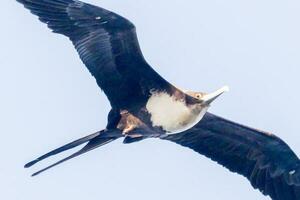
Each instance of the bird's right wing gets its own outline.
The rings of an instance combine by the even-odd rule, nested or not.
[[[263,194],[271,196],[273,200],[300,200],[300,161],[293,151],[289,148],[287,144],[277,137],[273,135],[247,127],[241,125],[224,119],[209,113],[207,113],[203,119],[193,128],[182,133],[167,136],[164,139],[174,142],[183,146],[188,147],[199,153],[208,157],[229,169],[230,171],[238,173],[248,178],[254,188],[259,189]]]
[[[76,0],[17,0],[27,8],[51,29],[56,33],[62,34],[66,36],[71,40],[78,52],[81,59],[95,78],[98,84],[105,93],[110,101],[112,106],[120,108],[127,107],[131,103],[131,99],[142,99],[149,94],[151,90],[162,90],[172,92],[175,88],[166,81],[147,64],[140,49],[134,25],[128,20],[110,11]]]

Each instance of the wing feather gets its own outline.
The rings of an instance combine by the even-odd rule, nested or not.
[[[112,107],[123,108],[131,107],[129,105],[136,102],[137,98],[142,101],[146,99],[151,90],[161,90],[169,92],[176,89],[165,80],[148,65],[144,58],[140,49],[134,25],[126,19],[110,11],[76,0],[17,0],[27,8],[43,22],[46,23],[53,32],[62,34],[66,36],[71,40],[78,52],[81,59],[93,76],[95,77],[98,84],[106,94],[111,103]],[[133,103],[132,99],[136,99]]]
[[[189,148],[212,159],[230,170],[246,177],[254,188],[260,190],[263,194],[271,196],[273,200],[300,200],[300,161],[296,155],[284,141],[274,135],[253,129],[224,119],[209,113],[207,113],[203,119],[193,128],[182,133],[165,137],[164,139],[168,140]]]

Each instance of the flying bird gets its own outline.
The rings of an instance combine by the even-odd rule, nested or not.
[[[212,93],[183,91],[171,84],[157,73],[145,60],[139,46],[135,26],[128,20],[110,11],[76,0],[17,0],[34,14],[54,32],[67,36],[73,43],[81,59],[95,79],[98,85],[105,93],[111,105],[111,110],[108,115],[108,123],[105,129],[72,142],[50,152],[25,165],[27,168],[49,157],[83,144],[86,144],[82,149],[66,158],[32,175],[35,176],[63,162],[120,138],[124,138],[124,143],[133,143],[149,138],[157,138],[170,141],[191,149],[212,159],[230,170],[246,177],[255,189],[259,189],[264,195],[268,195],[274,200],[300,200],[300,162],[297,156],[284,141],[274,135],[238,124],[207,112],[212,102],[227,90],[227,85]]]

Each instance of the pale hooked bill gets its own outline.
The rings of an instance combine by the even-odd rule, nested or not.
[[[229,86],[226,85],[219,89],[214,92],[204,95],[202,99],[203,101],[208,103],[208,104],[212,102],[222,94],[225,92],[228,92],[229,90]]]

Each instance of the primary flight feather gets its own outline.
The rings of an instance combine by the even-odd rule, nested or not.
[[[153,137],[174,142],[191,149],[208,157],[229,169],[246,177],[251,183],[253,187],[259,189],[263,194],[268,195],[274,200],[300,200],[300,162],[296,154],[280,139],[272,134],[267,133],[232,122],[207,112],[211,103],[229,88],[224,87],[210,94],[199,92],[185,92],[172,85],[158,74],[145,60],[140,49],[134,25],[126,19],[108,10],[75,0],[16,0],[21,3],[56,33],[63,34],[71,40],[81,59],[91,73],[95,78],[97,83],[109,99],[112,108],[108,116],[108,123],[106,129],[77,140],[50,152],[25,165],[25,167],[30,167],[42,160],[82,144],[86,144],[80,151],[34,174],[36,175],[63,162],[120,138],[124,136],[124,143],[130,143]]]

